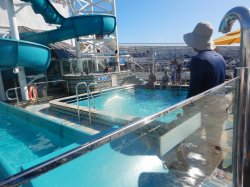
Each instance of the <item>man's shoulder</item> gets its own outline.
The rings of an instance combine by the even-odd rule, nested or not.
[[[202,60],[201,56],[197,55],[195,56],[193,56],[190,62],[191,63],[201,63],[202,61]]]
[[[219,56],[223,58],[223,56],[219,53],[213,50],[206,50],[208,51],[203,51],[199,52],[196,56],[193,57],[200,58],[202,59],[203,58],[208,58],[215,55],[215,56]]]
[[[192,58],[192,61],[200,61],[198,62],[206,61],[215,60],[215,59],[220,61],[224,61],[224,60],[223,56],[215,51],[203,51],[201,52],[200,52],[195,56]]]

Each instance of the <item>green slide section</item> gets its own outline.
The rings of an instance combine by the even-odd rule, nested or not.
[[[61,25],[64,22],[65,18],[61,15],[58,12],[54,7],[49,1],[50,0],[21,0],[21,1],[29,3],[31,3],[31,5],[35,13],[40,14],[41,14],[46,22],[52,24],[57,24]]]
[[[46,45],[50,43],[53,43],[73,38],[77,38],[83,36],[95,34],[98,35],[110,34],[114,32],[116,25],[116,17],[109,15],[87,15],[77,16],[65,18],[60,14],[48,0],[21,0],[23,1],[31,3],[33,9],[35,13],[41,14],[46,22],[50,24],[57,24],[62,26],[54,30],[37,33],[32,32],[26,33],[21,33],[21,39],[29,41]]]
[[[36,33],[32,32],[22,33],[20,35],[21,40],[20,41],[9,39],[0,39],[0,52],[1,56],[0,61],[0,69],[8,68],[12,68],[18,66],[22,66],[31,69],[36,72],[40,73],[45,72],[49,65],[51,56],[49,49],[41,44],[47,45],[47,44],[88,35],[95,34],[99,35],[110,34],[114,32],[116,25],[116,17],[109,15],[93,15],[77,16],[73,17],[65,18],[61,15],[59,13],[48,0],[20,0],[25,2],[30,3],[35,13],[41,14],[46,22],[50,24],[56,24],[61,26],[54,30]]]
[[[28,33],[20,34],[20,39],[29,41],[46,45],[50,43],[54,43],[56,42],[74,38],[79,38],[77,37],[95,34],[100,35],[106,34],[110,34],[114,31],[115,27],[115,17],[107,15],[88,15],[84,16],[81,16],[71,17],[65,20],[63,24],[60,28],[54,30],[37,33]]]
[[[0,52],[1,56],[0,61],[0,68],[12,68],[18,66],[22,66],[36,71],[37,72],[41,73],[45,72],[48,67],[50,62],[51,56],[49,48],[46,47],[42,45],[30,42],[20,40],[16,40],[0,38]]]

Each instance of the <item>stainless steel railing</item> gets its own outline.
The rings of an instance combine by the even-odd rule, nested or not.
[[[96,85],[98,87],[100,94],[101,92],[100,86],[96,83],[90,83],[87,87],[88,102],[89,114],[89,119],[90,125],[92,123],[91,114],[90,104],[89,95],[91,95],[94,108],[93,106],[94,109],[95,107],[95,102],[94,97],[90,89],[90,87]]]
[[[13,101],[11,100],[16,100],[17,101],[17,105],[19,108],[20,104],[19,97],[18,96],[17,89],[20,89],[20,87],[14,87],[16,88],[11,88],[7,90],[6,91],[6,95],[7,99]],[[16,97],[14,98],[10,98],[9,95],[10,90],[11,91],[14,90],[15,94]]]
[[[152,115],[122,127],[116,130],[111,133],[98,138],[98,137],[71,150],[56,157],[46,161],[33,167],[20,172],[20,173],[13,175],[10,177],[5,179],[0,182],[0,186],[17,186],[25,183],[45,173],[66,163],[95,149],[118,138],[128,134],[140,128],[145,126],[154,120],[175,110],[181,107],[191,104],[200,99],[211,94],[211,93],[215,93],[219,90],[225,88],[228,83],[235,82],[240,78],[238,77],[233,79],[226,83],[224,83],[204,92],[200,94],[190,98],[170,107]]]
[[[15,87],[13,88],[7,89],[5,93],[8,100],[16,100],[17,102],[17,106],[20,106],[20,99],[19,99],[17,90],[21,88],[19,87]],[[27,84],[27,89],[28,87],[29,86],[33,85],[36,87],[38,86],[36,85],[45,84],[57,82],[66,82],[67,90],[68,94],[69,92],[69,88],[68,81],[64,80],[54,80],[56,81],[51,81],[39,82]],[[13,98],[12,96],[12,99],[9,95],[10,92],[13,91],[13,89],[15,93],[15,97]],[[37,98],[38,100],[38,96],[37,94]]]
[[[94,97],[90,89],[90,87],[95,85],[98,86],[99,91],[101,94],[101,90],[100,87],[97,83],[93,83],[87,84],[86,82],[82,82],[77,84],[75,89],[76,91],[77,104],[78,116],[78,120],[80,120],[80,113],[79,98],[79,93],[78,89],[80,85],[85,85],[85,86],[87,90],[88,107],[89,115],[89,121],[90,125],[92,123],[91,114],[90,100],[90,96],[91,96],[93,104],[93,108],[95,108],[95,102]]]
[[[88,93],[88,87],[86,82],[82,82],[77,84],[75,89],[76,91],[77,104],[78,116],[78,120],[80,120],[80,116],[79,101],[79,96],[78,87],[81,85],[85,85],[85,86],[87,90]],[[89,102],[89,96],[87,93],[88,100]]]
[[[233,167],[235,171],[233,174],[233,186],[249,186],[250,184],[248,177],[250,169],[250,148],[249,144],[250,140],[250,128],[248,127],[250,122],[250,88],[249,84],[250,80],[250,75],[245,68],[250,68],[250,62],[249,64],[250,56],[250,10],[245,7],[240,6],[230,9],[225,15],[222,20],[220,24],[219,31],[225,33],[230,31],[235,21],[239,21],[241,29],[240,30],[241,34],[240,38],[240,67],[245,69],[241,71],[241,85],[239,89],[238,96],[238,103],[239,101],[238,110],[238,115],[237,124],[239,133],[234,135],[240,139],[237,144],[240,147],[236,147],[236,154],[234,154],[234,165]]]

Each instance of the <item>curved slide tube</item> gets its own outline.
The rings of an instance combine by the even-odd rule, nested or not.
[[[95,34],[99,35],[110,34],[114,32],[116,25],[116,17],[109,15],[86,15],[64,18],[54,7],[48,0],[20,0],[22,1],[31,3],[31,5],[35,13],[41,14],[46,22],[50,24],[57,24],[62,26],[57,29],[38,33],[31,32],[20,34],[21,39],[42,44],[47,45],[47,44],[65,40],[73,38],[77,38],[83,36]]]
[[[11,68],[17,66],[22,66],[31,69],[36,72],[41,73],[45,72],[49,65],[51,56],[50,52],[48,48],[38,44],[42,44],[46,45],[50,43],[54,43],[60,41],[87,35],[95,34],[99,35],[110,34],[114,32],[116,25],[116,20],[114,16],[106,15],[92,15],[80,16],[65,18],[60,14],[48,0],[20,0],[22,1],[31,3],[33,10],[37,13],[41,14],[44,18],[47,23],[62,25],[57,29],[38,33],[30,32],[20,34],[21,39],[26,41],[20,41],[8,39],[0,39],[0,52],[1,56],[0,61],[0,68]]]
[[[12,68],[17,66],[21,66],[32,69],[32,70],[40,73],[44,73],[48,67],[50,63],[51,56],[49,48],[45,46],[38,44],[35,43],[18,40],[7,39],[1,38],[0,41],[0,52],[1,56],[0,61],[0,68]]]
[[[77,38],[81,36],[84,36],[94,34],[100,35],[107,34],[111,34],[115,29],[116,24],[116,20],[114,16],[106,15],[87,15],[85,16],[81,16],[71,17],[65,20],[60,28],[54,30],[37,33],[28,33],[20,34],[21,39],[29,41],[46,45],[50,43],[53,43],[73,38]]]
[[[52,24],[57,24],[61,25],[64,21],[65,19],[54,7],[49,1],[50,0],[21,0],[21,1],[29,3],[31,3],[31,5],[33,9],[36,14],[41,14],[46,22]]]

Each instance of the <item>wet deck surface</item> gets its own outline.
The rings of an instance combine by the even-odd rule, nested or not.
[[[200,129],[187,138],[182,144],[182,146],[177,147],[167,156],[171,158],[170,159],[166,157],[167,162],[167,166],[171,173],[175,176],[175,180],[167,184],[167,186],[203,186],[207,187],[216,186],[226,186],[230,185],[232,179],[231,168],[231,163],[232,131],[233,116],[229,116],[223,128],[222,136],[221,145],[222,150],[216,150],[213,145],[208,144],[203,137],[204,135],[203,129]],[[83,119],[79,121],[76,117],[49,110],[49,104],[40,104],[38,105],[28,105],[25,109],[38,115],[46,118],[78,129],[90,134],[94,134],[111,127],[101,124],[95,124],[90,125],[88,121]]]
[[[167,166],[174,174],[177,179],[175,180],[182,183],[180,186],[202,186],[209,187],[230,186],[232,179],[232,168],[231,164],[232,162],[231,158],[232,152],[232,141],[233,131],[232,127],[233,121],[233,116],[229,116],[223,128],[221,142],[221,150],[216,149],[214,145],[208,144],[204,137],[205,131],[201,128],[192,134],[178,147],[173,150],[169,155],[167,153],[166,160]]]

